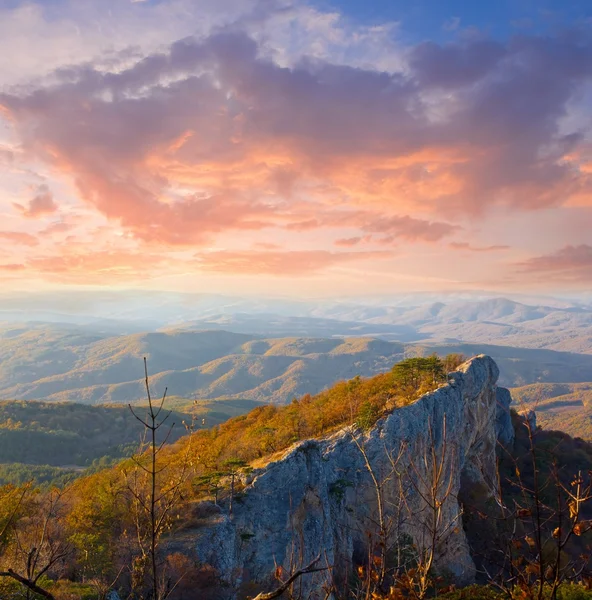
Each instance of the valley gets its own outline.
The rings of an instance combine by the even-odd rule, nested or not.
[[[502,373],[500,383],[516,390],[517,396],[532,405],[532,392],[524,386],[556,384],[544,390],[545,405],[540,403],[541,423],[589,438],[592,434],[587,400],[586,391],[581,385],[592,380],[592,345],[588,337],[592,323],[592,307],[559,301],[530,305],[503,298],[469,300],[456,298],[446,303],[409,299],[386,306],[373,304],[267,301],[204,295],[172,300],[157,296],[152,299],[152,329],[137,330],[148,324],[141,309],[131,321],[124,297],[115,310],[98,309],[99,316],[89,320],[82,314],[68,322],[4,322],[0,327],[0,399],[93,405],[112,405],[142,402],[145,396],[142,359],[147,356],[152,385],[157,394],[168,388],[175,407],[182,411],[199,401],[220,421],[258,403],[286,404],[296,397],[319,392],[338,381],[385,372],[402,359],[412,356],[456,353],[471,356],[486,352],[499,364]],[[577,387],[581,394],[576,398],[558,384]]]
[[[414,355],[460,353],[468,356],[483,353],[491,355],[503,368],[502,384],[515,387],[541,382],[578,383],[591,380],[592,354],[476,343],[405,343],[367,337],[302,337],[272,338],[220,330],[200,331],[184,329],[116,336],[81,333],[72,328],[55,325],[39,325],[25,328],[4,327],[0,332],[0,398],[57,402],[69,401],[86,404],[139,402],[144,394],[142,357],[147,356],[152,379],[157,390],[167,387],[176,396],[189,400],[245,399],[262,402],[285,403],[295,396],[317,392],[336,381],[360,375],[367,376],[384,371],[403,358]]]
[[[161,459],[165,471],[174,473],[183,489],[182,496],[176,497],[170,535],[162,533],[161,552],[187,562],[196,545],[205,565],[183,567],[207,583],[185,588],[189,598],[195,589],[205,598],[210,590],[220,590],[206,576],[207,569],[218,574],[225,589],[236,585],[226,575],[237,570],[249,572],[254,583],[258,572],[267,572],[275,559],[260,552],[235,556],[229,545],[241,547],[255,539],[266,539],[280,526],[273,511],[283,514],[292,498],[300,498],[303,507],[311,500],[302,490],[314,488],[325,505],[368,528],[374,527],[365,507],[376,501],[366,480],[362,500],[350,489],[366,463],[357,464],[376,443],[382,427],[403,450],[407,438],[415,443],[429,443],[423,423],[429,428],[443,409],[467,454],[459,463],[450,456],[450,470],[474,460],[467,473],[483,472],[468,493],[461,485],[456,491],[471,508],[464,521],[471,548],[487,548],[480,536],[484,527],[474,521],[480,515],[492,511],[483,491],[494,478],[496,438],[506,447],[500,466],[510,482],[514,462],[518,460],[527,479],[529,477],[524,418],[509,411],[510,401],[518,411],[536,410],[541,448],[560,458],[569,469],[584,469],[592,451],[584,440],[592,440],[592,353],[586,343],[586,327],[580,329],[578,336],[558,325],[544,329],[540,310],[515,303],[479,301],[460,312],[439,304],[377,316],[378,309],[361,314],[358,308],[329,315],[217,314],[178,323],[152,323],[152,328],[142,329],[138,323],[6,322],[0,328],[0,491],[16,489],[27,495],[32,484],[40,498],[51,498],[52,490],[73,490],[75,500],[64,527],[82,540],[93,540],[98,531],[109,543],[126,543],[124,535],[101,524],[88,528],[78,515],[116,509],[118,527],[131,527],[126,511],[132,509],[136,485],[147,491],[146,472],[136,462],[146,432],[126,405],[131,404],[139,415],[147,411],[143,359],[147,360],[152,398],[159,398],[166,390],[172,433],[160,435],[165,443]],[[462,559],[438,559],[442,565],[458,570],[460,580],[474,578],[463,565],[477,556],[468,552],[463,536],[448,539]],[[319,535],[316,509],[303,511],[314,532],[306,547],[322,543],[331,553],[334,541]],[[122,561],[109,551],[102,559],[109,573]],[[537,337],[511,336],[508,328],[537,329]],[[369,436],[364,445],[351,433],[350,426]],[[505,494],[513,495],[516,484],[502,481]],[[387,468],[375,447],[374,456],[380,470]],[[72,551],[84,554],[86,546],[77,540]],[[422,536],[422,527],[408,529],[410,536]],[[446,443],[442,429],[438,434],[443,453]],[[132,584],[125,577],[118,584],[124,590]],[[100,494],[101,506],[95,505],[95,488]],[[283,498],[276,508],[270,496]],[[339,524],[331,525],[340,540]],[[453,480],[465,481],[459,470]],[[66,583],[68,591],[76,589],[74,582]],[[257,516],[265,503],[266,517]],[[411,452],[404,455],[412,467]],[[321,461],[316,448],[324,448]]]

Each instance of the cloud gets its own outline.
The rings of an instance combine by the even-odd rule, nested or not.
[[[13,163],[15,154],[13,150],[0,144],[0,165],[9,165]]]
[[[358,245],[364,238],[357,236],[359,237],[343,238],[338,239],[333,243],[337,246],[346,247],[350,247]]]
[[[580,284],[592,284],[592,245],[581,244],[577,246],[569,245],[553,253],[531,258],[516,265],[520,272],[538,277],[542,275],[552,277],[553,281]]]
[[[479,80],[483,81],[500,63],[509,50],[500,43],[490,40],[476,40],[468,44],[451,43],[446,45],[442,45],[432,42],[424,42],[412,48],[409,54],[409,63],[423,89],[428,89],[435,87],[454,90],[474,83]]]
[[[423,241],[434,242],[452,234],[461,228],[452,224],[441,222],[431,222],[406,215],[400,216],[387,217],[376,219],[362,225],[362,229],[367,232],[385,234],[409,241]]]
[[[369,213],[358,212],[347,215],[342,214],[333,221],[335,225],[357,227],[367,235],[347,238],[341,238],[335,241],[336,246],[352,246],[364,242],[372,242],[384,244],[390,244],[398,240],[403,240],[409,242],[437,242],[459,230],[459,226],[443,222],[435,222],[409,216],[385,216],[379,218]],[[330,212],[325,220],[315,221],[315,227],[332,223]]]
[[[45,228],[38,233],[41,235],[50,235],[56,233],[64,233],[72,230],[75,226],[74,224],[62,221],[58,221],[50,224]]]
[[[493,252],[497,251],[506,250],[510,248],[508,245],[498,245],[480,246],[476,246],[472,245],[467,242],[450,242],[448,245],[451,249],[456,250],[465,250],[473,252]]]
[[[165,257],[152,254],[143,254],[139,252],[120,250],[104,250],[96,252],[81,250],[77,248],[69,251],[67,246],[60,255],[34,257],[26,262],[26,269],[36,272],[46,279],[67,283],[87,284],[92,283],[98,283],[107,284],[114,281],[125,281],[150,278],[154,270],[167,261]]]
[[[0,271],[4,271],[13,272],[21,271],[26,269],[26,266],[23,264],[15,263],[12,263],[8,264],[0,264]]]
[[[277,244],[268,242],[257,242],[253,244],[253,248],[261,250],[277,250],[281,248],[282,247]]]
[[[23,245],[32,247],[39,245],[39,240],[35,236],[28,233],[23,232],[7,231],[0,231],[0,239],[4,239],[15,244]]]
[[[64,68],[55,73],[55,84],[0,95],[0,104],[14,124],[27,154],[56,168],[77,185],[81,198],[109,219],[116,220],[139,241],[202,245],[223,232],[283,228],[302,231],[324,225],[321,219],[301,214],[298,207],[303,198],[316,205],[319,213],[358,207],[377,218],[359,224],[362,232],[396,235],[410,241],[437,241],[459,227],[436,219],[428,225],[416,216],[400,217],[401,212],[429,212],[453,218],[463,214],[477,215],[496,205],[528,210],[552,206],[592,194],[592,175],[563,160],[581,145],[583,131],[562,132],[559,125],[574,95],[592,76],[592,41],[588,32],[562,37],[518,37],[505,44],[481,39],[444,46],[428,42],[409,49],[406,70],[391,72],[304,58],[287,67],[274,61],[269,49],[238,28],[206,37],[183,39],[120,70],[97,69],[89,64]]]
[[[102,64],[121,63],[122,58],[144,55],[163,45],[197,32],[203,34],[215,27],[223,27],[250,13],[257,4],[257,0],[225,0],[221,2],[206,0],[168,0],[153,2],[133,3],[120,0],[103,0],[99,3],[89,0],[55,0],[50,3],[36,0],[28,2],[0,2],[0,68],[3,86],[26,83],[33,79],[39,80],[61,66],[78,62],[98,61]]]
[[[450,32],[458,30],[460,26],[461,20],[459,17],[451,17],[445,21],[442,26],[442,29],[445,31]]]
[[[494,268],[496,255],[515,234],[492,231],[513,212],[573,210],[567,206],[592,206],[591,131],[589,92],[592,76],[592,36],[589,29],[546,35],[518,35],[503,41],[467,37],[451,44],[428,42],[402,49],[395,46],[392,23],[371,30],[348,22],[336,12],[322,12],[295,1],[228,0],[218,6],[202,0],[135,3],[104,0],[114,17],[108,20],[89,2],[57,1],[71,8],[51,23],[43,6],[0,13],[0,49],[18,45],[11,28],[37,40],[45,25],[51,51],[46,63],[35,48],[21,60],[26,86],[0,88],[0,121],[8,123],[0,162],[11,161],[11,178],[2,189],[7,204],[21,186],[13,174],[27,165],[52,187],[61,203],[82,216],[70,241],[107,253],[96,264],[78,247],[73,260],[51,234],[67,232],[71,222],[53,223],[38,233],[33,218],[49,215],[58,208],[48,188],[23,205],[5,228],[5,241],[32,247],[42,242],[49,255],[32,259],[48,277],[84,280],[83,264],[99,279],[119,276],[109,253],[119,252],[122,265],[135,277],[135,253],[170,257],[204,248],[252,247],[251,252],[202,253],[201,270],[273,272],[316,272],[362,257],[357,251],[405,244],[436,244],[460,263],[476,262],[467,253],[476,252]],[[500,240],[500,245],[482,246],[472,230],[488,228],[486,239]],[[280,241],[284,248],[256,245],[257,239]],[[325,249],[302,251],[324,239]],[[205,18],[190,26],[192,16],[202,11]],[[3,68],[14,75],[5,51]],[[421,247],[412,262],[423,264]],[[137,47],[124,49],[130,39],[139,41]],[[100,41],[92,28],[107,32]],[[89,41],[85,51],[78,51],[81,40]],[[146,25],[146,34],[132,35]],[[193,26],[198,34],[185,37]]]
[[[392,253],[382,252],[331,252],[322,250],[300,251],[270,251],[262,252],[251,250],[249,251],[219,251],[200,254],[197,258],[200,269],[207,271],[256,275],[301,276],[312,274],[343,263],[391,257]]]
[[[25,206],[15,203],[14,206],[27,218],[36,218],[57,212],[59,207],[55,202],[52,194],[47,185],[40,185],[34,198]]]

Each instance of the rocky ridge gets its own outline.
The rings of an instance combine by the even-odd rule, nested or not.
[[[204,528],[200,529],[195,543],[198,558],[219,570],[232,598],[245,580],[270,586],[278,564],[287,572],[303,567],[320,554],[322,563],[333,568],[302,578],[301,584],[315,593],[325,585],[342,585],[368,554],[368,544],[380,538],[379,508],[390,524],[388,544],[394,550],[402,539],[412,540],[419,549],[429,544],[430,486],[433,482],[432,449],[443,474],[436,495],[443,502],[434,564],[438,570],[448,572],[461,584],[474,580],[475,568],[461,522],[462,507],[458,499],[464,486],[479,485],[493,496],[496,492],[496,443],[511,444],[514,434],[509,412],[510,396],[509,391],[495,386],[500,372],[491,357],[480,355],[466,362],[455,372],[450,374],[448,383],[407,406],[397,409],[381,419],[367,432],[350,426],[324,439],[303,441],[290,448],[280,459],[252,473],[240,500],[234,503],[232,515],[222,511]],[[380,495],[374,482],[372,474],[379,483]]]

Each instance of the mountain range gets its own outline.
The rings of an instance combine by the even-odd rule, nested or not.
[[[503,385],[516,389],[515,394],[531,407],[534,389],[545,383],[544,400],[537,408],[542,422],[587,437],[592,428],[587,401],[574,400],[572,390],[582,393],[581,385],[592,381],[592,304],[566,299],[477,297],[460,293],[443,297],[416,295],[377,299],[295,301],[291,300],[244,298],[214,295],[147,294],[143,300],[131,292],[118,295],[49,294],[43,307],[35,297],[1,297],[0,312],[0,400],[68,401],[86,404],[140,402],[145,398],[142,357],[146,356],[155,393],[168,389],[173,405],[183,411],[196,400],[207,402],[219,422],[229,414],[228,406],[217,412],[220,400],[240,402],[229,410],[233,414],[258,402],[283,404],[300,395],[316,393],[339,380],[382,373],[404,357],[433,353],[490,354],[501,367]]]
[[[250,313],[213,314],[183,324],[198,329],[224,329],[249,333],[262,333],[270,335],[367,335],[405,342],[472,342],[532,348],[541,348],[580,353],[592,353],[592,308],[583,306],[530,306],[503,298],[496,298],[479,301],[459,301],[449,304],[438,302],[417,306],[359,306],[346,304],[316,308],[310,316],[290,316]]]
[[[138,333],[166,328],[202,330],[218,329],[267,337],[301,336],[305,337],[370,336],[399,342],[471,342],[586,353],[592,353],[592,303],[587,300],[544,298],[502,298],[484,294],[406,295],[383,298],[302,301],[202,294],[167,294],[160,292],[140,294],[134,292],[104,293],[92,295],[80,292],[71,294],[50,294],[42,297],[10,295],[0,296],[0,320],[7,323],[36,322],[75,325],[82,331],[112,335]]]
[[[195,331],[191,328],[114,336],[82,331],[72,326],[45,325],[7,326],[0,330],[0,399],[71,401],[92,404],[100,403],[137,402],[145,398],[142,357],[147,357],[153,387],[158,394],[166,387],[172,395],[187,399],[248,399],[264,402],[283,403],[307,393],[316,393],[338,380],[375,374],[389,369],[404,357],[435,352],[441,355],[456,352],[469,356],[486,352],[497,361],[503,374],[502,384],[515,387],[540,382],[584,382],[590,380],[592,371],[592,355],[483,344],[456,343],[452,344],[408,344],[367,337],[324,338],[302,337],[266,338],[249,334],[221,331]]]
[[[592,441],[592,381],[582,383],[537,383],[519,387],[511,390],[512,396],[517,407],[522,410],[535,410],[537,415],[537,423],[546,428],[566,431],[571,435]]]

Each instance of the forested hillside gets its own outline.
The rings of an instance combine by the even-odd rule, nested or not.
[[[479,343],[592,354],[592,306],[590,302],[576,302],[545,297],[497,297],[490,294],[440,293],[397,294],[381,298],[358,298],[307,300],[230,296],[211,294],[184,294],[153,292],[148,297],[131,292],[114,294],[106,291],[90,295],[80,291],[72,295],[52,294],[5,297],[0,317],[7,321],[30,320],[73,324],[88,334],[99,331],[103,334],[131,333],[162,328],[187,328],[195,331],[212,330],[230,331],[267,338],[290,337],[373,336],[391,341],[431,343]]]
[[[39,465],[46,464],[54,466],[72,465],[81,466],[88,465],[94,458],[106,455],[115,456],[124,456],[129,450],[130,446],[137,446],[142,431],[140,425],[126,406],[88,406],[77,404],[64,404],[37,402],[12,402],[2,401],[0,405],[0,462],[18,462]]]
[[[38,482],[57,482],[61,480],[70,480],[89,469],[96,469],[111,465],[132,454],[139,446],[144,434],[143,427],[132,414],[127,406],[119,405],[90,406],[72,403],[52,403],[33,401],[0,401],[0,483],[23,483],[32,479]],[[168,442],[173,443],[187,433],[187,426],[197,429],[217,426],[229,418],[249,411],[259,404],[250,400],[221,401],[214,404],[206,402],[188,402],[172,397],[168,404],[176,409],[171,413],[170,424],[174,424]],[[146,408],[139,404],[136,409],[141,416]]]
[[[195,536],[225,519],[233,520],[233,506],[240,506],[252,476],[263,476],[267,464],[281,458],[285,449],[296,441],[325,436],[346,425],[364,460],[369,461],[363,438],[380,418],[415,401],[422,394],[444,386],[462,357],[452,354],[443,360],[435,356],[406,359],[382,374],[369,378],[354,377],[314,396],[304,396],[283,407],[263,406],[211,429],[198,431],[170,446],[159,446],[166,437],[166,426],[151,449],[117,465],[71,483],[63,490],[37,490],[29,485],[0,487],[0,524],[5,532],[0,545],[0,562],[4,567],[0,588],[2,595],[17,594],[24,584],[43,591],[46,598],[91,600],[115,587],[122,596],[150,597],[154,585],[163,585],[170,600],[220,599],[227,589],[219,584],[219,573],[202,557],[195,558]],[[552,455],[561,458],[561,485],[580,485],[583,498],[590,486],[587,477],[570,484],[573,474],[588,467],[592,451],[589,445],[563,434],[535,432],[530,438],[523,420],[519,420],[517,441],[500,455],[503,495],[518,503],[519,510],[501,516],[513,532],[511,541],[526,559],[512,565],[521,578],[511,585],[519,589],[536,588],[537,540],[530,535],[531,516],[536,506],[549,513],[538,530],[547,540],[558,536],[553,528],[557,516],[549,490],[555,479]],[[357,557],[358,569],[347,585],[348,593],[369,588],[374,600],[405,598],[418,587],[414,573],[423,568],[426,590],[443,598],[498,598],[496,587],[479,587],[455,593],[445,578],[434,571],[415,545],[403,538],[404,554],[394,566],[389,564],[382,575],[379,545],[369,563],[366,555]],[[481,533],[492,531],[487,552],[505,549],[498,515],[483,524],[487,512],[499,510],[489,493],[471,485],[471,497],[465,499],[465,523],[477,536],[469,538],[477,551]],[[565,517],[577,535],[562,551],[562,556],[577,560],[589,537],[589,500],[583,500],[577,518]],[[341,503],[352,486],[356,498],[355,482],[340,478],[330,484],[331,501]],[[562,579],[557,580],[565,599],[586,598],[581,570],[578,585],[570,586]],[[148,426],[166,422],[156,403],[145,421]],[[244,581],[239,590],[242,597],[252,597],[262,588]],[[22,552],[32,552],[37,561],[28,573],[22,568]],[[48,427],[63,427],[77,419],[64,417],[48,421]],[[388,474],[371,471],[376,478],[377,491],[391,479]],[[254,551],[249,545],[252,535],[247,529],[240,534],[245,553]],[[547,490],[541,500],[530,490],[540,484]],[[383,591],[378,582],[385,581],[398,593]],[[555,581],[549,573],[545,574],[545,591]],[[434,473],[439,472],[439,452],[435,453]],[[389,455],[394,469],[398,465],[396,452]],[[17,418],[18,404],[6,410]],[[268,507],[261,505],[258,510],[273,510],[273,498]],[[531,482],[534,471],[539,475],[539,484]],[[36,534],[45,527],[43,539]],[[491,381],[484,388],[492,393]],[[157,540],[151,550],[149,539]],[[426,428],[437,425],[428,420]],[[453,375],[455,385],[463,385]],[[266,585],[276,587],[271,579]],[[495,425],[486,419],[488,428]]]
[[[501,383],[510,387],[539,382],[583,382],[589,380],[592,369],[592,355],[464,343],[432,345],[408,344],[364,337],[334,338],[268,338],[222,331],[196,331],[186,329],[118,336],[94,336],[58,326],[37,326],[30,328],[6,328],[0,331],[0,397],[7,399],[79,402],[87,404],[141,401],[144,394],[142,358],[147,357],[155,388],[158,392],[167,387],[186,400],[203,399],[244,399],[281,404],[306,393],[316,393],[337,381],[358,375],[367,376],[387,371],[393,363],[410,356],[458,352],[468,355],[486,353],[496,360],[502,371]]]
[[[536,410],[538,422],[546,428],[560,430],[567,432],[571,435],[592,441],[592,382],[570,384],[566,383],[538,383],[512,389],[512,394],[517,408]]]

